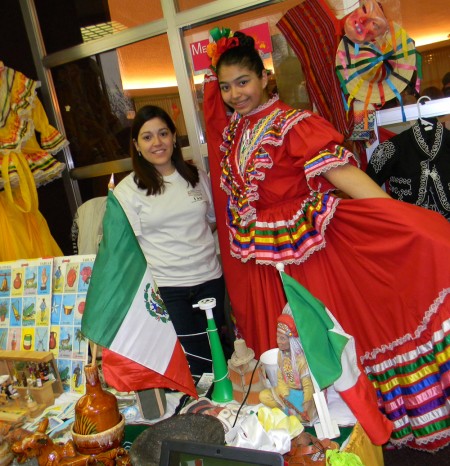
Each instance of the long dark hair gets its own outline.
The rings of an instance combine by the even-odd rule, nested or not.
[[[254,72],[260,79],[265,68],[261,57],[255,47],[255,42],[253,38],[239,31],[236,31],[233,36],[239,39],[239,45],[231,48],[222,53],[216,65],[217,74],[219,74],[221,66],[237,65],[248,69]]]
[[[163,177],[154,166],[143,157],[138,155],[134,142],[138,140],[139,131],[146,122],[155,118],[158,118],[166,124],[172,134],[176,134],[176,127],[172,120],[165,110],[157,106],[148,105],[141,108],[136,114],[131,127],[131,156],[134,173],[134,179],[139,188],[147,190],[147,195],[154,195],[161,194],[165,191],[165,186]],[[190,184],[195,187],[199,180],[199,175],[197,167],[193,164],[186,162],[183,157],[178,139],[173,149],[171,160],[175,168],[182,177]]]

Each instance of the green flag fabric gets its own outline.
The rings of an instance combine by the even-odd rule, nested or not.
[[[347,336],[332,318],[323,303],[313,296],[310,292],[294,279],[282,271],[281,276],[286,296],[296,324],[300,339],[311,373],[321,389],[325,388],[333,384],[342,374],[341,356],[349,340]]]

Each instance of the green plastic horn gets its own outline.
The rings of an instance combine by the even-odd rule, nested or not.
[[[207,331],[209,339],[212,357],[212,361],[214,377],[214,383],[212,395],[212,399],[214,402],[223,403],[228,402],[233,400],[233,393],[232,384],[228,375],[228,369],[224,354],[213,315],[212,309],[216,306],[216,302],[215,298],[207,298],[199,301],[198,304],[192,307],[198,307],[205,311],[207,320]]]

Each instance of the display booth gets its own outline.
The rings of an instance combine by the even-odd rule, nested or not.
[[[450,225],[450,156],[448,74],[439,79],[422,72],[424,59],[393,0],[311,0],[202,2],[132,0],[100,2],[108,10],[78,22],[83,2],[19,1],[39,77],[38,81],[0,62],[0,466],[22,464],[141,466],[250,465],[384,466],[386,449],[446,450],[449,440]],[[70,220],[72,251],[62,251],[38,204],[38,188],[62,177],[69,208],[56,214]]]

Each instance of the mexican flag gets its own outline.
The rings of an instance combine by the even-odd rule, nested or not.
[[[345,332],[329,310],[303,286],[283,271],[280,271],[285,293],[294,318],[300,339],[311,374],[321,390],[331,385],[336,389],[349,407],[374,444],[379,445],[386,443],[389,439],[394,425],[379,411],[375,389],[365,374],[359,369],[353,337]]]
[[[94,264],[87,294],[81,329],[83,334],[91,341],[105,348],[102,353],[102,365],[105,378],[108,384],[120,391],[129,391],[153,388],[170,388],[197,397],[195,388],[185,355],[167,311],[132,228],[119,202],[110,190],[108,196],[105,214],[103,221],[103,236]]]

